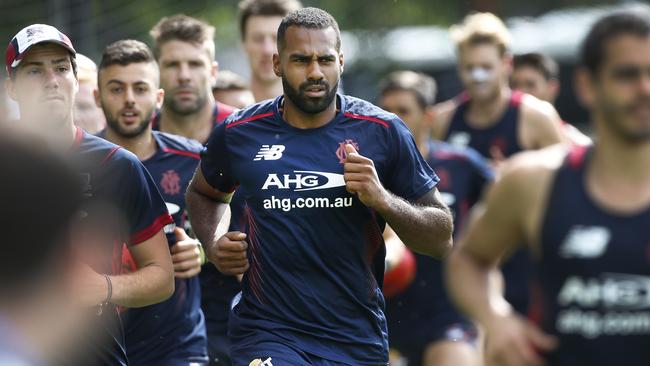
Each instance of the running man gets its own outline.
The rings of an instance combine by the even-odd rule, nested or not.
[[[99,68],[99,84],[96,100],[106,117],[107,127],[100,136],[127,149],[139,158],[156,183],[174,220],[174,224],[165,228],[174,266],[175,276],[175,292],[171,298],[161,303],[138,309],[130,309],[125,314],[125,337],[129,361],[135,365],[179,365],[208,365],[207,342],[204,317],[200,306],[201,298],[200,284],[198,275],[201,269],[201,253],[198,241],[189,237],[184,228],[190,224],[186,219],[184,193],[198,164],[201,146],[198,142],[181,137],[152,130],[150,121],[152,116],[162,103],[164,91],[159,88],[159,70],[151,51],[144,43],[133,40],[123,40],[111,44],[104,49]],[[134,262],[126,252],[123,261],[128,272],[135,270]]]
[[[152,179],[140,162],[133,154],[100,138],[88,134],[73,124],[73,105],[78,86],[75,51],[69,38],[52,26],[35,23],[23,29],[11,40],[6,53],[6,65],[9,76],[6,86],[8,93],[19,105],[22,126],[33,134],[39,143],[45,142],[69,154],[77,169],[83,184],[83,193],[86,198],[83,217],[92,234],[82,246],[75,248],[79,262],[75,268],[77,281],[76,286],[81,305],[96,312],[104,327],[98,334],[89,334],[86,340],[92,358],[99,357],[101,361],[77,362],[73,364],[127,365],[122,326],[116,306],[141,307],[167,300],[174,292],[173,269],[172,262],[163,228],[173,222]],[[125,242],[138,270],[128,274],[120,274],[122,246]]]
[[[396,117],[362,100],[336,93],[344,63],[338,24],[328,13],[316,8],[305,8],[286,15],[278,29],[278,54],[273,57],[275,74],[282,79],[284,95],[237,112],[214,130],[202,155],[201,164],[188,190],[187,201],[190,216],[198,238],[208,247],[209,257],[224,274],[244,274],[242,295],[231,313],[229,327],[234,365],[247,365],[256,358],[268,365],[375,365],[388,363],[388,342],[381,290],[385,250],[381,234],[387,222],[407,245],[415,251],[437,257],[446,254],[451,246],[452,220],[435,187],[438,179],[419,153],[408,128]],[[241,232],[230,232],[218,239],[214,233],[233,192],[237,187],[246,202]]]
[[[485,210],[481,212],[450,259],[448,267],[448,285],[457,304],[486,328],[486,356],[488,362],[501,365],[646,365],[650,364],[648,341],[650,337],[650,304],[648,300],[650,273],[648,252],[650,216],[650,64],[650,21],[647,14],[617,13],[598,20],[588,33],[581,50],[582,67],[578,75],[577,90],[590,111],[596,138],[593,147],[574,147],[558,146],[536,152],[528,152],[514,158],[504,169],[501,177],[488,194]],[[536,324],[514,313],[499,291],[489,284],[489,278],[502,259],[524,242],[534,255],[537,275]]]

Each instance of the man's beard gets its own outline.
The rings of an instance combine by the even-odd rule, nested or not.
[[[207,102],[207,94],[203,94],[196,92],[197,98],[195,102],[191,104],[177,102],[174,98],[173,93],[166,94],[164,100],[164,104],[174,113],[178,115],[185,116],[195,114],[205,106]]]
[[[138,123],[136,129],[132,130],[127,130],[122,127],[119,123],[118,118],[111,115],[105,113],[107,126],[111,129],[118,135],[125,138],[132,138],[137,137],[143,134],[147,129],[149,127],[154,110],[153,109],[145,114],[142,119]]]
[[[294,105],[304,113],[315,114],[322,112],[332,103],[337,93],[339,81],[331,88],[329,88],[329,83],[323,80],[319,81],[307,81],[302,83],[297,90],[292,87],[283,74],[282,78],[282,82],[284,93]],[[326,94],[321,98],[311,98],[304,95],[306,89],[312,86],[321,86],[325,88]]]
[[[650,103],[650,99],[646,98],[643,98],[624,107],[615,107],[605,102],[600,103],[604,122],[608,131],[629,144],[642,144],[648,142],[650,139],[650,128],[634,130],[625,126],[619,122],[621,116],[627,113],[632,114],[632,110],[640,104]]]

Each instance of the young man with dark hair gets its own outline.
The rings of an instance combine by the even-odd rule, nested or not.
[[[161,88],[166,92],[161,113],[154,118],[152,128],[193,139],[204,145],[214,127],[223,121],[234,111],[233,107],[215,101],[212,92],[218,66],[215,60],[214,27],[200,20],[181,14],[161,19],[153,28],[150,33],[154,41],[154,50],[160,69]],[[200,275],[202,290],[202,306],[206,321],[211,362],[216,365],[229,365],[228,356],[227,322],[231,299],[240,291],[240,284],[234,276],[224,276],[215,269],[213,265],[204,265]]]
[[[528,54],[515,55],[513,59],[513,71],[511,77],[511,85],[512,89],[527,93],[539,99],[554,104],[560,89],[559,70],[557,63],[551,58],[541,53],[526,53]],[[591,139],[582,133],[576,128],[568,123],[562,123],[567,137],[573,144],[580,145],[587,145],[591,144]]]
[[[96,104],[102,108],[107,120],[107,127],[100,136],[131,151],[140,159],[156,183],[174,220],[174,224],[165,228],[175,272],[175,292],[171,298],[161,303],[137,309],[129,309],[125,314],[125,339],[129,361],[135,365],[207,365],[208,361],[205,322],[201,307],[201,294],[198,274],[201,269],[201,253],[198,241],[189,237],[184,229],[190,224],[186,220],[184,194],[198,162],[201,145],[195,141],[151,129],[151,116],[162,103],[164,92],[159,87],[159,70],[152,53],[144,43],[133,40],[121,40],[108,45],[104,50],[99,68],[99,85],[96,95]],[[123,260],[124,269],[129,272],[135,270],[133,261],[127,254]]]
[[[154,129],[186,137],[204,143],[215,125],[223,121],[235,108],[215,101],[212,95],[211,89],[217,75],[218,65],[215,60],[214,27],[195,18],[180,14],[161,19],[149,32],[154,42],[154,52],[160,68],[161,86],[165,91],[165,97],[161,113],[154,119]]]
[[[239,27],[244,49],[248,57],[251,73],[251,89],[257,102],[277,97],[282,94],[281,80],[276,76],[273,70],[273,56],[277,51],[277,30],[283,18],[292,11],[303,8],[299,0],[242,0],[239,4]]]
[[[265,365],[375,365],[388,363],[387,332],[381,290],[385,249],[381,235],[386,221],[407,245],[416,251],[439,257],[447,253],[451,245],[452,220],[435,187],[438,179],[420,155],[406,126],[394,116],[362,100],[336,93],[343,66],[338,25],[331,15],[319,9],[305,8],[286,15],[278,29],[278,54],[273,57],[275,74],[282,79],[284,95],[235,113],[211,135],[187,194],[188,210],[197,235],[209,248],[209,257],[224,274],[245,274],[242,283],[243,290],[230,315],[229,332],[235,364],[246,365],[255,360]],[[219,238],[215,237],[216,226],[237,186],[245,200],[244,215],[232,214],[242,232],[230,232]]]
[[[487,343],[486,354],[488,362],[503,365],[610,365],[621,364],[638,366],[650,364],[648,342],[650,338],[648,288],[650,273],[648,254],[650,214],[650,126],[650,19],[647,13],[615,13],[600,19],[591,28],[582,46],[581,55],[582,67],[577,75],[577,89],[582,100],[590,110],[597,139],[591,147],[572,147],[560,146],[516,156],[505,168],[499,180],[489,192],[484,210],[478,216],[449,260],[448,281],[452,295],[461,308],[485,327]],[[521,243],[525,243],[536,257],[537,287],[535,324],[515,314],[496,288],[490,285],[489,278],[503,258]]]
[[[127,365],[121,322],[116,307],[141,307],[167,300],[174,291],[172,262],[163,229],[172,220],[157,189],[150,176],[137,158],[129,152],[100,138],[88,134],[73,125],[73,104],[78,85],[74,64],[75,51],[69,39],[55,28],[47,25],[37,24],[26,27],[16,34],[7,49],[6,65],[11,78],[6,85],[8,93],[19,105],[22,125],[34,135],[36,140],[41,140],[68,153],[80,175],[86,200],[83,216],[87,226],[94,228],[79,247],[75,247],[78,262],[74,268],[79,301],[90,311],[95,311],[103,327],[97,334],[88,334],[85,345],[92,356],[97,356],[101,360],[75,363],[84,364]],[[122,274],[119,270],[123,243],[125,243],[138,268],[130,274]]]
[[[250,89],[249,83],[241,76],[233,72],[226,70],[221,70],[216,78],[215,83],[212,88],[213,95],[215,99],[239,109],[244,108],[255,103],[254,97]]]
[[[407,359],[408,364],[429,366],[458,365],[480,365],[480,356],[477,330],[470,321],[458,313],[452,305],[444,288],[442,268],[442,263],[424,255],[415,254],[417,272],[412,284],[404,292],[386,299],[386,315],[388,322],[390,346]],[[438,185],[443,201],[449,206],[454,216],[454,230],[456,234],[461,231],[471,208],[479,199],[485,185],[493,179],[493,173],[485,159],[470,147],[456,147],[443,142],[431,140],[431,126],[436,89],[436,82],[429,76],[411,71],[395,71],[382,80],[379,87],[379,103],[382,108],[394,113],[404,121],[413,134],[419,151],[441,179]],[[393,244],[392,237],[385,237],[388,245]]]

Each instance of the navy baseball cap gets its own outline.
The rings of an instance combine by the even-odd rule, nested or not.
[[[64,34],[54,27],[46,24],[34,24],[24,28],[15,35],[9,44],[6,51],[6,67],[8,72],[17,67],[25,56],[28,50],[34,45],[44,43],[55,43],[65,48],[74,56],[77,54],[69,38]]]

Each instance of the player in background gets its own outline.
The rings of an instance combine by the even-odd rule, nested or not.
[[[215,83],[212,88],[213,95],[216,100],[239,109],[246,107],[255,103],[254,97],[250,89],[249,83],[241,76],[233,72],[226,70],[221,70],[217,75]]]
[[[594,146],[558,146],[517,156],[505,167],[499,179],[488,193],[485,208],[473,222],[449,260],[447,277],[452,296],[459,306],[486,329],[486,354],[488,363],[510,366],[519,365],[620,365],[649,365],[648,339],[650,339],[648,289],[650,270],[648,254],[650,215],[650,108],[650,20],[646,12],[608,14],[592,26],[581,47],[581,64],[576,83],[579,95],[590,111],[595,135]],[[517,314],[488,280],[504,257],[523,242],[534,252],[538,284],[534,303],[538,311],[533,323]]]
[[[490,159],[498,174],[498,167],[503,160],[522,150],[537,149],[557,143],[565,141],[560,118],[551,104],[525,94],[510,90],[509,81],[513,60],[508,52],[510,34],[501,20],[491,13],[476,13],[467,16],[462,24],[453,26],[450,30],[451,36],[456,46],[458,72],[465,90],[462,94],[450,100],[437,105],[434,112],[436,119],[432,126],[433,137],[457,146],[470,146],[486,158]],[[524,313],[528,312],[528,298],[530,271],[530,263],[527,251],[521,250],[503,268],[506,295],[518,311]]]
[[[183,136],[204,143],[215,125],[223,121],[235,108],[215,101],[211,89],[218,71],[218,65],[215,60],[214,27],[200,20],[181,14],[163,18],[151,29],[150,34],[154,42],[154,53],[160,68],[161,86],[166,93],[161,112],[153,121],[154,129],[173,134]]]
[[[480,358],[477,342],[477,330],[470,321],[458,313],[451,304],[444,287],[442,263],[424,255],[415,254],[417,267],[416,279],[404,292],[387,299],[386,306],[389,334],[389,345],[406,358],[409,365],[480,365]],[[455,147],[443,142],[431,140],[431,127],[436,90],[436,83],[432,77],[411,71],[394,71],[379,83],[379,105],[386,110],[394,113],[404,121],[413,134],[419,151],[441,179],[438,185],[443,201],[449,206],[454,216],[454,231],[459,232],[464,226],[464,222],[471,208],[479,199],[484,186],[493,179],[493,174],[486,160],[470,147]],[[392,244],[387,238],[387,247]]]
[[[174,292],[173,267],[163,227],[173,222],[153,181],[140,162],[134,155],[118,146],[85,132],[73,125],[73,105],[78,86],[75,51],[69,38],[50,25],[34,24],[23,29],[11,40],[6,53],[6,66],[9,76],[6,86],[8,94],[19,104],[21,118],[20,125],[33,136],[35,144],[45,143],[65,153],[74,165],[81,180],[85,200],[82,216],[86,229],[76,234],[75,258],[78,262],[69,270],[74,271],[75,282],[73,287],[80,303],[88,312],[94,312],[102,325],[100,330],[87,334],[82,352],[91,352],[91,358],[99,357],[99,361],[68,362],[68,364],[127,365],[122,328],[117,307],[141,307],[167,300]],[[138,270],[128,274],[120,274],[122,246],[125,242]],[[75,356],[71,352],[61,356],[65,358]]]
[[[106,125],[105,117],[101,109],[95,103],[94,96],[94,92],[97,88],[97,66],[91,59],[81,54],[77,54],[77,61],[79,85],[79,90],[75,96],[74,113],[74,124],[91,134],[95,134],[104,129]]]
[[[314,8],[303,8],[286,15],[278,29],[278,54],[273,57],[275,74],[282,79],[283,95],[239,111],[215,129],[202,155],[202,162],[187,192],[188,210],[198,238],[208,246],[209,257],[223,273],[244,274],[242,295],[230,314],[229,333],[233,346],[231,354],[237,365],[247,365],[256,358],[267,364],[285,365],[375,365],[388,363],[387,331],[381,292],[385,249],[381,234],[387,221],[406,245],[416,251],[437,257],[445,255],[451,247],[452,220],[435,187],[438,179],[422,158],[407,127],[396,117],[360,99],[336,94],[343,66],[340,33],[336,22],[327,12]],[[245,200],[245,218],[240,227],[244,233],[230,232],[220,238],[215,237],[216,226],[237,186]]]
[[[174,224],[165,228],[175,272],[175,292],[171,298],[161,303],[137,309],[129,309],[125,314],[125,334],[127,353],[130,362],[135,365],[208,365],[207,342],[204,317],[200,306],[201,298],[199,275],[202,262],[199,242],[189,237],[185,231],[186,221],[184,194],[198,162],[201,145],[195,141],[162,132],[152,130],[150,121],[155,111],[162,104],[164,92],[159,86],[159,70],[151,51],[144,43],[133,40],[123,40],[111,44],[104,49],[99,68],[99,86],[96,96],[97,105],[101,106],[106,117],[107,127],[100,136],[134,153],[141,161],[154,180],[174,220]],[[126,254],[123,262],[128,272],[135,270],[133,260]]]
[[[277,30],[283,18],[290,12],[303,7],[299,0],[242,0],[239,4],[239,28],[244,50],[248,57],[251,75],[250,86],[256,102],[277,97],[283,93],[281,80],[273,71],[273,56],[277,51]]]
[[[186,137],[204,144],[213,128],[220,123],[232,112],[234,108],[215,101],[211,90],[217,74],[217,64],[215,60],[214,27],[200,20],[183,15],[177,15],[161,19],[150,33],[154,41],[154,52],[160,68],[161,87],[166,92],[161,113],[154,118],[153,129]],[[231,300],[240,290],[240,284],[234,276],[225,276],[217,271],[212,264],[206,264],[202,269],[200,276],[202,291],[202,307],[206,320],[210,361],[214,365],[230,365],[227,332],[227,324]]]
[[[560,90],[559,67],[555,60],[546,55],[539,53],[527,53],[513,56],[513,69],[510,81],[512,89],[520,91],[532,95],[541,100],[554,104]],[[585,135],[572,125],[565,122],[563,125],[566,136],[571,143],[578,145],[588,145],[592,143],[591,139]]]

